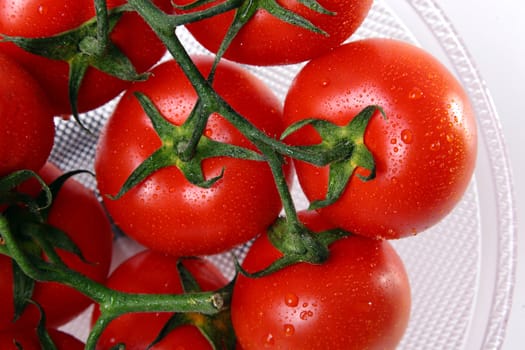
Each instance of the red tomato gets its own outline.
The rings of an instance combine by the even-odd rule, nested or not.
[[[182,294],[183,290],[177,269],[178,258],[149,250],[145,250],[127,259],[112,273],[107,282],[107,286],[116,290],[134,293],[143,293]],[[118,343],[126,343],[126,350],[143,350],[154,340],[164,325],[173,314],[169,313],[134,313],[123,315],[112,321],[104,331],[97,345],[97,350],[110,349]],[[195,326],[187,325],[175,329],[159,343],[150,349],[155,350],[188,349],[201,350],[212,350],[211,345]],[[203,291],[215,290],[225,286],[227,281],[217,268],[207,260],[201,259],[186,259],[183,263],[193,276]],[[97,319],[100,314],[97,307],[93,315],[93,320]]]
[[[260,9],[240,31],[226,52],[224,57],[242,63],[257,65],[273,65],[297,63],[304,61],[324,53],[337,46],[352,35],[361,24],[367,15],[372,4],[372,0],[319,0],[318,3],[335,14],[322,14],[308,8],[295,0],[278,0],[278,4],[310,21],[319,28],[325,31],[328,35],[316,33],[285,22],[272,15],[265,10]],[[216,53],[234,17],[234,10],[205,20],[188,24],[187,28],[198,41],[209,50]],[[174,0],[176,5],[187,5],[194,0]],[[205,7],[216,5],[223,1],[215,1]]]
[[[386,39],[367,39],[345,45],[326,55],[313,60],[300,71],[290,89],[285,102],[284,114],[287,125],[306,118],[325,119],[339,125],[347,124],[365,106],[373,104],[383,107],[387,117],[386,121],[378,114],[371,119],[364,136],[364,142],[375,157],[377,174],[374,180],[365,182],[354,176],[337,202],[320,210],[321,215],[337,226],[354,233],[376,238],[397,238],[416,234],[436,224],[452,210],[464,194],[474,170],[477,148],[477,136],[475,116],[467,95],[460,84],[446,68],[433,57],[419,48],[403,42]],[[325,199],[328,180],[328,167],[320,168],[299,161],[295,163],[299,181],[309,200]],[[312,127],[300,129],[289,138],[289,142],[298,145],[319,143],[319,136]],[[357,173],[366,175],[360,168]]]
[[[165,118],[172,123],[178,125],[184,121],[195,104],[196,94],[177,64],[172,60],[155,67],[152,77],[147,82],[135,84],[122,98],[101,135],[95,161],[95,169],[99,189],[108,210],[117,225],[126,233],[147,247],[179,256],[210,254],[226,250],[251,238],[271,224],[279,214],[282,205],[269,167],[263,162],[222,157],[207,158],[202,164],[203,172],[206,179],[219,176],[224,169],[223,177],[210,188],[206,189],[191,184],[176,167],[166,167],[156,171],[118,200],[108,199],[107,194],[115,195],[135,168],[161,146],[161,142],[150,121],[134,96],[134,91],[140,91],[149,96]],[[221,62],[217,70],[214,86],[218,93],[240,113],[270,136],[277,136],[282,132],[281,105],[272,92],[253,76],[232,63]],[[234,127],[221,116],[215,113],[209,119],[205,134],[213,140],[254,149],[253,145]],[[204,72],[210,70],[212,58],[198,57],[196,63]]]
[[[42,349],[35,330],[33,329],[26,329],[22,331],[12,331],[0,332],[0,348],[3,350],[20,350],[16,345],[17,343],[21,346],[23,350],[40,350]],[[83,350],[85,346],[80,340],[65,332],[53,329],[48,331],[52,339],[58,350]]]
[[[18,64],[0,52],[0,178],[16,170],[29,169],[36,171],[44,165],[52,149],[55,131],[52,112],[42,89],[29,73]]]
[[[263,348],[312,350],[323,349],[394,349],[404,334],[408,322],[411,302],[409,282],[402,261],[388,241],[379,241],[357,236],[349,236],[330,245],[330,257],[323,265],[301,263],[290,266],[264,277],[252,279],[241,275],[237,278],[232,297],[231,312],[233,325],[240,345],[246,350]],[[280,257],[281,253],[271,245],[266,234],[256,240],[250,249],[243,264],[244,269],[250,272],[259,271]],[[310,230],[318,231],[334,228],[312,211],[299,213],[301,219]]]
[[[0,35],[20,36],[32,38],[52,36],[76,28],[86,21],[95,16],[94,4],[93,0],[70,0],[66,1],[48,0],[0,0]],[[140,17],[135,13],[124,13],[111,35],[111,39],[118,48],[128,57],[135,66],[138,72],[145,72],[164,55],[165,49],[163,45]],[[68,62],[53,60],[31,54],[17,47],[13,43],[0,42],[0,52],[4,52],[16,58],[41,84],[48,93],[56,115],[71,113],[68,95]],[[78,104],[79,112],[93,109],[112,99],[127,87],[129,83],[103,73],[90,67],[80,88]],[[170,0],[158,0],[157,4],[167,11],[171,11]],[[112,8],[124,4],[125,0],[107,0],[108,8]]]
[[[70,252],[59,252],[60,256],[69,267],[99,282],[105,282],[109,269],[111,261],[113,235],[109,221],[101,205],[93,192],[89,190],[73,179],[68,179],[53,202],[47,222],[67,233],[70,237],[81,250],[87,262],[83,262],[80,258]],[[53,282],[36,282],[33,298],[45,310],[47,323],[50,327],[57,327],[71,320],[87,307],[91,302],[87,297],[68,286]],[[39,313],[36,307],[30,304],[16,323],[12,324],[13,314],[13,288],[12,261],[4,255],[0,255],[0,278],[2,282],[0,286],[0,329],[23,328],[36,324],[40,317]],[[48,162],[41,171],[39,175],[48,183],[60,175],[60,171]]]

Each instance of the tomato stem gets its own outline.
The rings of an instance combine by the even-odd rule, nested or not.
[[[24,273],[32,279],[37,281],[46,282],[51,281],[70,286],[99,304],[102,316],[101,321],[97,323],[94,334],[89,336],[93,343],[110,320],[123,314],[133,312],[194,312],[213,315],[221,311],[229,299],[231,291],[227,289],[209,292],[197,292],[177,295],[173,294],[146,294],[121,292],[109,288],[68,267],[61,263],[57,264],[36,257],[25,252],[24,248],[12,231],[8,219],[0,213],[0,235],[4,243],[1,247],[0,253],[7,255],[13,259]]]

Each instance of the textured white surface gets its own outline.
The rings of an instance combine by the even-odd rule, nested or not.
[[[523,153],[523,135],[525,131],[525,120],[523,116],[523,105],[525,90],[523,83],[525,79],[525,22],[523,18],[525,3],[519,0],[502,0],[497,2],[486,0],[440,0],[439,2],[467,46],[479,69],[493,98],[501,121],[513,173],[519,231],[518,236],[517,277],[512,308],[503,350],[525,349],[525,257],[523,225],[525,218],[525,157]]]

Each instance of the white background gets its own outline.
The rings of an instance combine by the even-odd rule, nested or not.
[[[525,157],[523,153],[525,141],[525,4],[522,0],[436,0],[453,24],[466,45],[489,89],[499,114],[512,168],[518,219],[518,268],[513,305],[503,350],[525,349],[525,238],[520,226],[525,220]]]

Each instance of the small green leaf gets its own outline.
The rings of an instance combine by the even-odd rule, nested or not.
[[[31,303],[35,305],[38,309],[40,314],[40,319],[36,329],[38,338],[43,349],[50,350],[57,350],[57,348],[50,336],[47,330],[46,323],[46,316],[42,306],[32,300]]]
[[[316,26],[310,21],[294,12],[287,9],[278,4],[276,0],[269,0],[267,1],[262,1],[261,7],[262,7],[271,14],[276,17],[283,21],[302,28],[306,29],[315,33],[322,34],[328,36],[328,33]]]
[[[122,187],[116,195],[107,195],[111,199],[116,200],[120,198],[130,190],[146,179],[150,175],[159,169],[169,166],[174,165],[172,157],[167,153],[165,148],[160,148],[156,151],[139,165],[126,180]]]
[[[22,203],[26,204],[31,211],[35,213],[47,207],[51,204],[53,196],[48,186],[42,178],[35,172],[31,170],[18,170],[0,179],[0,203],[9,205]],[[40,200],[36,200],[32,197],[26,194],[22,193],[16,191],[16,187],[23,183],[32,178],[37,180],[41,186],[43,193]]]
[[[329,167],[329,178],[328,189],[326,197],[324,200],[320,200],[314,201],[310,203],[309,210],[318,209],[329,205],[334,203],[341,196],[345,189],[356,167],[351,161],[344,160],[331,163]]]
[[[15,261],[12,262],[13,280],[14,321],[16,321],[21,316],[27,306],[29,301],[32,297],[35,285],[35,281],[29,277],[23,272]]]
[[[312,0],[299,0],[297,1],[310,9],[322,14],[331,15],[335,15],[335,13],[334,12],[327,9],[321,5],[318,1]]]
[[[199,259],[194,257],[187,258],[181,259],[177,262],[177,270],[183,289],[185,293],[199,292],[202,291],[200,287],[195,279],[189,270],[184,266],[183,261],[187,259]]]

